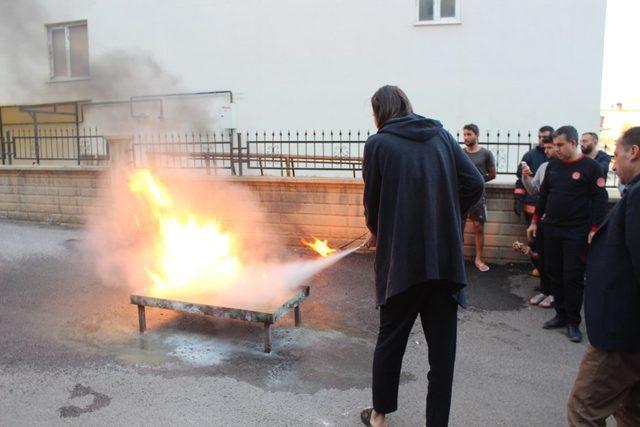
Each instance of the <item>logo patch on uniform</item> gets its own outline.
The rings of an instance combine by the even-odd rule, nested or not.
[[[604,178],[603,177],[599,177],[597,180],[597,186],[602,188],[606,186],[605,185],[606,183]]]
[[[580,172],[576,171],[574,173],[573,171],[572,177],[575,181],[576,180],[580,179],[581,175]]]

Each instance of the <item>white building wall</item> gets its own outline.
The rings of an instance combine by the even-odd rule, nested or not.
[[[276,0],[272,1],[136,0],[87,1],[83,0],[36,0],[24,2],[0,0],[3,8],[32,3],[31,13],[14,12],[23,21],[0,30],[0,105],[84,99],[119,99],[134,95],[174,91],[233,90],[237,107],[237,128],[244,129],[373,129],[368,98],[383,84],[397,84],[407,92],[417,113],[440,119],[452,131],[470,121],[477,123],[482,130],[536,130],[539,125],[575,124],[579,131],[598,130],[606,0],[462,0],[462,24],[454,25],[415,26],[417,15],[416,0]],[[49,69],[45,24],[87,19],[92,76],[88,82],[48,83]],[[158,70],[148,65],[150,61],[159,64]]]

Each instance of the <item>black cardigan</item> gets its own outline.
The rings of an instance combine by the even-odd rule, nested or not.
[[[454,297],[464,306],[464,295],[460,291],[467,283],[463,252],[462,215],[481,199],[484,188],[484,180],[476,168],[454,139],[438,121],[413,114],[388,121],[366,141],[364,152],[363,176],[365,181],[364,202],[367,228],[378,237],[375,261],[377,304],[382,306],[390,298],[407,290],[412,286],[433,280],[452,282]]]
[[[626,192],[606,218],[593,238],[587,262],[585,289],[585,318],[589,341],[594,347],[604,350],[631,351],[640,351],[640,175],[626,186]]]

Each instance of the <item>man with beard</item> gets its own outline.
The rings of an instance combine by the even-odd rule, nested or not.
[[[544,139],[551,138],[554,131],[553,127],[547,125],[540,128],[538,132],[538,145],[525,153],[518,168],[516,173],[517,179],[514,191],[514,212],[520,217],[524,212],[526,223],[529,224],[534,213],[538,197],[535,195],[528,194],[522,182],[522,174],[521,165],[523,161],[530,166],[531,173],[535,175],[539,166],[547,161],[544,151]]]
[[[582,342],[582,334],[579,328],[584,286],[585,263],[591,238],[602,222],[606,213],[608,196],[605,187],[605,181],[600,167],[594,160],[583,155],[578,148],[578,134],[574,126],[563,126],[554,132],[553,137],[557,157],[549,161],[541,187],[535,214],[526,235],[530,238],[537,236],[537,222],[542,221],[544,228],[544,267],[551,284],[551,289],[555,299],[556,316],[544,324],[544,329],[551,329],[567,327],[567,335],[572,342]]]
[[[587,132],[581,135],[580,144],[581,150],[584,155],[593,159],[599,164],[602,169],[605,180],[607,179],[608,174],[611,161],[611,156],[609,155],[598,147],[598,135],[593,132]]]
[[[496,178],[495,156],[487,149],[481,146],[479,142],[479,129],[477,125],[473,124],[468,124],[463,127],[463,133],[464,143],[466,146],[465,151],[487,183]],[[487,220],[486,195],[484,193],[482,199],[467,213],[467,218],[472,221],[474,230],[476,251],[475,258],[475,265],[478,270],[485,273],[489,268],[482,259],[483,248],[484,244],[484,225]]]
[[[536,237],[532,242],[532,248],[539,257],[535,258],[532,257],[532,261],[539,273],[540,277],[540,292],[530,299],[530,304],[545,308],[550,308],[554,305],[554,300],[547,275],[544,270],[544,258],[543,251],[544,245],[542,224],[538,224],[537,234]],[[543,163],[538,169],[534,176],[529,165],[523,162],[521,166],[522,170],[522,181],[528,193],[534,196],[538,195],[545,176],[546,169],[549,162]],[[552,137],[545,137],[543,141],[545,149],[545,154],[549,160],[555,157],[555,147]]]
[[[530,150],[522,157],[521,162],[518,166],[516,174],[517,178],[514,191],[514,211],[519,218],[524,214],[526,224],[530,224],[538,198],[538,196],[527,192],[522,181],[522,170],[521,166],[524,162],[529,166],[531,173],[535,175],[539,167],[548,160],[544,152],[544,141],[551,138],[554,131],[553,127],[547,125],[541,127],[538,132],[538,145]],[[539,278],[541,272],[535,267],[531,274]]]

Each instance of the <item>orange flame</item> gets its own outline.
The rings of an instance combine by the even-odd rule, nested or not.
[[[229,286],[237,279],[242,267],[236,253],[237,249],[233,236],[222,231],[222,226],[213,218],[200,218],[175,206],[172,196],[162,183],[147,170],[143,169],[135,172],[130,176],[128,186],[131,192],[147,203],[154,218],[154,252],[151,258],[154,265],[145,268],[153,285],[151,289],[156,294],[164,295],[171,294],[189,294],[220,291]]]
[[[315,242],[310,243],[301,238],[301,242],[312,249],[323,257],[327,257],[337,251],[334,249],[329,247],[327,240],[322,241],[312,236]]]

